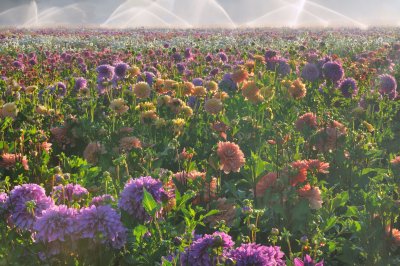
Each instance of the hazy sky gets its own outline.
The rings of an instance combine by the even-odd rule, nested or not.
[[[86,24],[116,27],[166,26],[175,27],[220,26],[232,27],[249,26],[351,26],[363,27],[374,25],[383,25],[400,26],[400,0],[35,0],[0,0],[0,25],[12,25],[28,27],[33,26],[51,26],[59,24]]]

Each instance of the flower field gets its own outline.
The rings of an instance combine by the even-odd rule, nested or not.
[[[400,30],[391,28],[316,30],[297,29],[207,30],[147,30],[63,29],[35,30],[1,29],[0,37],[0,265],[237,265],[306,266],[339,265],[400,265],[400,104],[397,84],[400,80]]]

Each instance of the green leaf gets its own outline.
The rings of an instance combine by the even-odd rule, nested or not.
[[[201,215],[199,220],[201,220],[205,219],[205,218],[219,213],[219,210],[214,210],[216,209],[212,210],[211,210],[207,213],[205,215]]]
[[[345,206],[345,205],[349,199],[349,195],[348,191],[345,191],[339,194],[332,200],[333,208],[336,209],[336,208]]]
[[[143,236],[148,230],[146,226],[142,225],[139,225],[134,228],[133,233],[135,237],[137,242],[141,242],[140,241]]]
[[[160,207],[158,203],[154,200],[153,196],[144,188],[143,191],[143,199],[142,204],[144,208],[149,215],[153,216]]]
[[[357,217],[359,214],[358,208],[355,206],[347,206],[347,210],[345,214],[345,216],[352,217]]]
[[[333,227],[336,223],[337,222],[337,218],[338,217],[334,216],[326,220],[326,223],[324,225],[324,230],[327,231]]]

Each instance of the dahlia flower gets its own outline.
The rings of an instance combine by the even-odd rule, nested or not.
[[[289,88],[289,92],[291,96],[295,99],[300,99],[305,97],[307,92],[305,85],[304,85],[300,79],[296,79],[298,80],[293,81],[290,87]]]
[[[139,82],[135,84],[133,91],[137,98],[141,99],[149,97],[151,93],[151,89],[149,84],[145,82]]]
[[[123,62],[116,64],[114,69],[115,75],[119,78],[124,78],[126,75],[129,68],[129,65]]]
[[[385,74],[380,76],[379,75],[380,80],[379,87],[379,93],[382,95],[388,95],[389,99],[393,99],[396,98],[397,94],[397,84],[396,80],[393,76]]]
[[[81,77],[75,79],[75,83],[74,90],[77,91],[87,88],[87,80],[85,78]]]
[[[113,209],[109,205],[99,206],[92,205],[92,206],[85,208],[81,209],[79,213],[76,217],[76,222],[77,234],[82,238],[88,238],[96,242],[104,244],[110,244],[113,248],[118,249],[122,248],[125,244],[127,236],[126,228],[123,225],[120,219],[120,215]]]
[[[5,103],[0,111],[1,116],[5,117],[16,118],[18,113],[17,105],[13,102],[8,102],[10,103]]]
[[[8,208],[7,201],[8,203],[8,195],[6,193],[2,192],[0,192],[0,219],[5,212],[6,214],[6,212]]]
[[[342,66],[338,62],[334,62],[330,61],[330,62],[325,63],[322,68],[323,74],[326,79],[331,81],[335,83],[339,81],[343,78],[344,74],[344,71]]]
[[[300,196],[307,199],[309,202],[311,210],[312,209],[320,209],[322,206],[323,200],[322,202],[321,193],[318,187],[312,187],[308,184],[302,188],[298,190],[298,192],[299,196]]]
[[[116,113],[117,114],[122,114],[128,111],[129,110],[129,106],[127,106],[124,100],[125,99],[119,98],[111,101],[110,105],[110,109]]]
[[[245,266],[249,265],[256,266],[282,266],[286,265],[284,259],[284,253],[280,249],[280,247],[276,246],[266,246],[260,245],[253,243],[248,244],[243,244],[237,248],[229,252],[228,256],[236,261],[235,265],[240,266]]]
[[[302,131],[306,128],[311,129],[316,129],[318,125],[317,120],[317,116],[313,113],[309,112],[311,113],[307,113],[299,117],[295,124],[296,128],[298,131]]]
[[[299,259],[301,258],[295,258],[294,261],[294,266],[324,266],[323,261],[316,263],[307,253],[303,260]]]
[[[317,66],[313,63],[307,63],[303,68],[301,75],[302,78],[307,81],[312,82],[316,81],[318,80],[320,76],[320,72]]]
[[[29,170],[28,160],[27,159],[25,155],[23,156],[19,155],[21,154],[16,154],[4,153],[0,156],[0,168],[10,169],[14,167],[17,161],[20,161],[24,169],[25,170]]]
[[[231,74],[231,78],[234,82],[239,83],[244,81],[248,79],[249,75],[246,69],[243,69],[241,68],[236,70]]]
[[[60,205],[58,206],[54,206],[43,211],[40,217],[38,217],[35,223],[33,228],[37,233],[35,236],[36,239],[43,242],[52,242],[57,240],[64,242],[74,234],[75,230],[75,219],[77,211],[64,205]]]
[[[86,161],[92,164],[96,164],[98,161],[99,155],[104,154],[106,151],[104,146],[99,142],[90,142],[86,147],[83,153],[83,157],[84,157]]]
[[[125,211],[136,219],[142,222],[145,221],[150,221],[151,219],[150,215],[146,213],[146,212],[142,205],[144,189],[151,194],[155,201],[161,203],[163,199],[168,199],[168,195],[163,188],[163,183],[160,181],[149,176],[144,177],[140,177],[135,179],[129,179],[121,193],[118,205],[119,208]],[[157,216],[161,216],[161,209],[157,214]]]
[[[265,193],[268,188],[274,185],[277,179],[277,174],[273,172],[272,172],[270,173],[269,173],[260,178],[261,179],[257,182],[256,189],[256,196],[259,197],[263,197]]]
[[[107,64],[105,64],[97,67],[96,70],[98,73],[98,82],[100,82],[112,80],[112,79],[114,76],[114,67]]]
[[[142,148],[142,144],[140,140],[138,139],[139,138],[127,136],[129,137],[124,137],[119,140],[119,149],[122,151],[128,152],[132,150],[133,149],[140,149]]]
[[[53,197],[57,204],[66,204],[66,202],[72,203],[74,201],[79,201],[86,197],[89,193],[87,189],[83,187],[78,184],[69,184],[65,185],[60,185],[53,187],[52,197]]]
[[[357,95],[358,89],[356,81],[352,78],[349,78],[345,79],[340,83],[339,88],[342,94],[345,98],[349,98],[353,97]]]
[[[105,205],[109,205],[116,200],[114,198],[112,195],[108,194],[105,194],[103,195],[92,198],[91,203],[90,201],[89,206],[93,205],[98,206]]]
[[[180,262],[182,266],[189,266],[187,265],[196,266],[210,266],[214,265],[223,258],[223,256],[227,249],[231,248],[234,244],[230,236],[225,233],[221,232],[215,232],[211,235],[206,235],[196,240],[182,253],[180,258]],[[222,255],[219,250],[222,248]]]
[[[234,221],[236,217],[236,209],[235,205],[231,203],[225,198],[219,198],[215,201],[215,205],[214,209],[216,209],[220,212],[216,214],[208,217],[204,220],[210,224],[210,227],[214,227],[219,221],[225,221],[225,225],[232,226]]]
[[[205,102],[204,107],[205,111],[210,114],[217,114],[222,111],[223,107],[221,100],[214,98],[210,98],[212,99],[209,99]]]
[[[241,167],[245,164],[245,160],[244,155],[240,148],[237,144],[230,142],[220,142],[218,143],[217,154],[220,159],[220,170],[222,170],[227,174],[231,172],[239,172]]]
[[[296,186],[299,183],[306,181],[307,177],[308,164],[307,161],[299,160],[294,162],[293,162],[290,164],[293,172],[291,173],[290,174],[290,182],[292,186]]]
[[[11,220],[12,223],[19,228],[25,230],[32,230],[37,218],[42,215],[42,211],[54,206],[54,202],[51,198],[46,196],[45,191],[41,186],[34,184],[23,184],[25,185],[16,186],[10,193],[7,204],[10,208]]]

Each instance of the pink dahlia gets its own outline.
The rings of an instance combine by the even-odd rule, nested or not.
[[[298,190],[298,195],[309,200],[310,208],[313,209],[320,209],[322,206],[323,200],[322,202],[321,193],[318,187],[312,187],[308,184],[302,188]]]
[[[256,186],[256,193],[257,197],[263,197],[265,193],[268,188],[274,185],[277,179],[277,174],[273,172],[271,172],[261,178],[258,182]]]
[[[317,116],[313,113],[309,112],[299,117],[295,124],[296,128],[298,131],[302,131],[307,128],[309,129],[313,129],[317,128]]]
[[[245,160],[244,155],[240,148],[237,144],[230,142],[219,142],[218,144],[217,155],[219,156],[220,160],[220,170],[222,170],[227,174],[231,172],[239,172],[241,167],[245,164]]]

